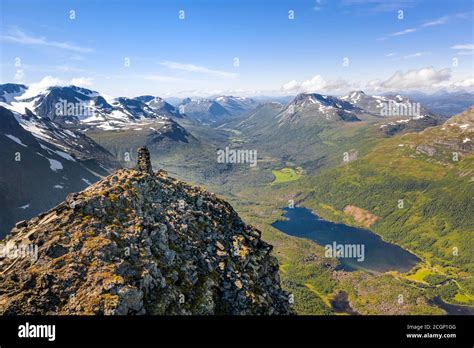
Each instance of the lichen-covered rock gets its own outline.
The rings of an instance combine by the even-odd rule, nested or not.
[[[149,174],[148,170],[123,169],[94,184],[82,192],[69,195],[64,202],[53,209],[15,227],[5,241],[11,246],[36,246],[38,253],[36,258],[24,253],[17,257],[0,258],[0,314],[103,314],[118,315],[141,314],[290,314],[288,296],[280,287],[277,260],[270,254],[272,247],[261,240],[259,231],[243,222],[229,204],[203,189],[171,178],[163,171]]]

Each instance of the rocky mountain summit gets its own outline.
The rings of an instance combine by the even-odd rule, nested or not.
[[[163,171],[152,172],[148,150],[141,147],[136,168],[119,170],[78,193],[71,194],[58,206],[28,221],[19,221],[4,241],[3,250],[8,251],[0,256],[0,314],[92,314],[119,315],[142,314],[188,315],[195,314],[290,314],[289,297],[280,287],[277,259],[270,254],[273,247],[261,240],[259,231],[243,222],[228,203],[199,187],[171,178]]]

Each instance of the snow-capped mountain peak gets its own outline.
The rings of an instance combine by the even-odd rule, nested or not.
[[[4,84],[0,85],[0,102],[9,103],[16,100],[16,98],[17,98],[24,94],[28,87],[24,85],[20,84],[6,83],[8,84]]]
[[[0,86],[0,102],[2,106],[18,113],[24,114],[27,108],[40,117],[45,117],[66,127],[95,127],[105,129],[115,129],[124,127],[131,123],[154,119],[165,120],[174,117],[182,117],[176,108],[169,104],[159,97],[147,96],[135,98],[120,97],[116,98],[100,94],[99,92],[76,86],[59,86],[49,87],[35,95],[25,98],[21,97],[28,88],[22,85],[6,84]]]
[[[145,95],[134,98],[135,99],[145,103],[152,111],[163,116],[175,118],[181,118],[184,116],[180,113],[179,109],[170,104],[160,97],[148,95]]]
[[[353,91],[347,95],[340,98],[340,99],[348,102],[359,108],[364,110],[369,113],[377,116],[384,117],[391,116],[390,111],[392,109],[413,110],[413,117],[432,115],[429,111],[424,108],[410,99],[399,94],[393,95],[386,94],[384,95],[368,95],[361,91]]]
[[[289,122],[294,123],[302,120],[317,119],[328,121],[359,121],[357,115],[361,110],[348,102],[333,96],[322,95],[317,93],[301,93],[296,96],[283,110],[280,114],[280,125]]]

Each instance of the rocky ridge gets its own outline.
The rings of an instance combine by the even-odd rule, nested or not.
[[[0,255],[0,314],[89,314],[120,315],[143,314],[176,315],[219,314],[267,314],[274,315],[291,313],[288,296],[280,287],[277,260],[271,254],[272,246],[262,241],[258,230],[245,224],[228,203],[199,187],[171,178],[162,170],[155,172],[149,171],[149,152],[142,147],[139,154],[139,163],[135,169],[122,169],[90,186],[82,192],[71,194],[58,206],[30,220],[17,223],[5,241],[4,250],[20,250],[19,246],[32,245],[37,247],[37,257],[17,252],[15,257]]]

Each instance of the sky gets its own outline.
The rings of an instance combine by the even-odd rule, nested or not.
[[[0,82],[24,83],[37,90],[52,85],[76,85],[96,90],[111,96],[136,96],[146,94],[168,97],[204,96],[226,94],[247,96],[270,95],[291,95],[301,92],[315,92],[340,95],[352,90],[376,92],[413,90],[431,92],[441,89],[474,89],[474,1],[470,0],[192,0],[61,0],[0,0]]]

